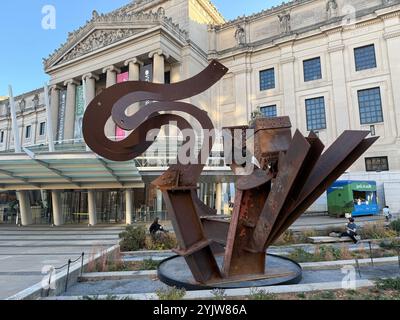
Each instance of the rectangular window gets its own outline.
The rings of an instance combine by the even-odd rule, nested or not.
[[[381,98],[380,87],[376,88],[368,89],[358,91],[358,95],[360,118],[360,122],[362,125],[367,124],[379,123],[384,121],[383,116]]]
[[[26,127],[25,136],[26,139],[29,139],[31,136],[31,127],[30,125]]]
[[[41,122],[40,124],[39,133],[40,136],[44,136],[45,134],[46,127],[46,123],[45,122]]]
[[[0,143],[3,143],[4,141],[4,131],[1,131],[0,136]]]
[[[320,97],[316,98],[310,99],[305,100],[306,107],[307,129],[309,131],[313,131],[317,130],[326,129],[326,121],[325,108],[324,97]]]
[[[375,68],[377,67],[376,63],[376,59],[375,48],[373,44],[372,45],[368,45],[363,47],[356,48],[354,49],[355,61],[356,71],[366,70],[367,69]]]
[[[269,105],[271,106],[260,107],[260,111],[263,116],[268,118],[277,117],[277,106],[275,105]]]
[[[304,75],[304,80],[305,82],[310,81],[317,80],[322,78],[321,65],[320,57],[316,58],[315,58],[303,61]]]
[[[366,171],[380,172],[381,171],[389,171],[388,157],[373,157],[371,158],[367,158],[365,159],[366,165]]]
[[[273,68],[261,71],[260,72],[260,91],[262,91],[275,88],[275,77],[274,68]]]

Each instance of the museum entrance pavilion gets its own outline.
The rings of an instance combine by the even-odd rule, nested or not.
[[[176,151],[146,154],[134,160],[125,162],[114,162],[95,155],[92,151],[88,151],[83,143],[66,143],[57,145],[55,152],[43,151],[43,148],[24,148],[22,153],[0,153],[0,223],[29,225],[34,224],[47,225],[84,224],[88,225],[105,224],[130,224],[141,221],[150,222],[156,217],[168,220],[161,193],[151,185],[152,181],[166,171],[170,159],[176,158]],[[234,199],[233,177],[229,167],[225,163],[220,153],[212,153],[204,170],[198,189],[199,198],[220,214],[229,214],[229,205]]]

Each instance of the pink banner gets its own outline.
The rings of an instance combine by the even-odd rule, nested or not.
[[[116,125],[116,130],[115,137],[116,135],[116,140],[119,141],[123,140],[126,136],[126,131],[125,131],[117,126]],[[124,82],[129,81],[129,72],[125,72],[117,75],[117,83],[121,83]]]

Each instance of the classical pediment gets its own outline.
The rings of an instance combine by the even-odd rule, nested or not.
[[[67,62],[102,48],[113,44],[137,34],[142,32],[146,29],[130,29],[111,29],[96,30],[93,32],[82,41],[77,44],[74,48],[63,56],[59,63]]]
[[[179,25],[173,23],[171,18],[166,18],[164,9],[160,8],[157,12],[137,12],[115,11],[108,14],[99,14],[95,11],[93,11],[92,19],[79,29],[70,33],[66,42],[57,50],[46,59],[44,59],[44,66],[46,70],[55,66],[61,65],[68,62],[124,40],[155,26],[162,26],[169,30],[182,40],[186,40],[187,36],[186,31],[181,30]]]

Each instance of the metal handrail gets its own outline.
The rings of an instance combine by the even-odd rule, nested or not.
[[[56,271],[64,269],[66,266],[67,268],[67,272],[64,290],[64,294],[68,289],[68,286],[70,269],[71,265],[81,260],[81,264],[80,273],[82,277],[84,264],[84,258],[85,254],[83,251],[82,253],[77,259],[73,260],[69,259],[67,263],[61,267],[53,268],[50,271],[48,286],[47,297],[49,296],[51,287],[51,283],[52,271]]]

